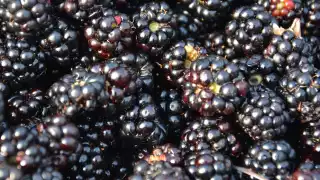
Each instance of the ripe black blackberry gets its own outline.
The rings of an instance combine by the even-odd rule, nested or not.
[[[217,152],[213,152],[207,149],[208,150],[204,150],[197,152],[192,153],[185,158],[184,166],[186,170],[192,179],[201,179],[205,180],[214,179],[231,179],[233,178],[232,169],[232,163],[228,156],[226,156],[221,153]]]
[[[294,68],[303,64],[314,64],[314,59],[312,55],[312,48],[311,44],[307,43],[307,41],[300,36],[299,20],[294,22],[293,27],[297,27],[297,29],[290,29],[282,31],[276,32],[273,36],[271,42],[268,46],[264,51],[264,55],[269,58],[275,63],[276,69],[279,73],[283,73],[290,68]],[[277,27],[275,30],[279,30]]]
[[[106,80],[104,87],[109,94],[109,98],[108,105],[103,107],[108,110],[109,113],[114,112],[112,113],[119,112],[123,112],[123,111],[133,107],[136,99],[136,92],[140,92],[143,86],[143,84],[140,80],[136,71],[131,67],[126,65],[126,64],[115,61],[106,61],[101,63],[93,65],[90,69],[90,71],[96,74],[99,74],[104,76]]]
[[[164,54],[161,60],[160,64],[163,69],[167,79],[172,82],[172,84],[180,85],[180,87],[183,83],[183,77],[185,73],[187,68],[189,68],[192,62],[197,60],[199,57],[207,54],[207,50],[203,47],[202,47],[200,43],[191,38],[188,38],[188,39],[180,41],[172,45]]]
[[[38,168],[36,172],[32,174],[32,180],[54,180],[52,179],[57,180],[63,180],[64,178],[64,176],[58,171],[53,167],[51,166],[46,166]]]
[[[80,134],[78,128],[73,123],[69,122],[70,120],[64,116],[60,115],[53,115],[47,117],[43,119],[43,123],[37,124],[37,130],[39,134],[38,138],[41,145],[47,148],[52,155],[50,158],[50,162],[55,166],[60,168],[65,167],[68,162],[73,163],[75,159],[71,159],[75,156],[74,155],[80,153],[82,148],[79,140]]]
[[[243,58],[233,59],[232,62],[237,64],[245,76],[251,86],[258,86],[262,84],[263,84],[269,87],[276,87],[280,78],[280,77],[275,71],[276,67],[271,59],[258,54],[256,54],[249,57]]]
[[[237,55],[233,48],[232,47],[228,47],[227,41],[227,37],[224,33],[220,32],[211,32],[213,33],[205,34],[203,42],[204,46],[209,52],[225,58],[229,60],[234,59]]]
[[[145,146],[148,147],[152,147],[153,145],[157,145],[162,142],[166,138],[167,132],[164,124],[160,118],[158,108],[155,103],[151,95],[144,93],[139,93],[139,96],[135,105],[131,108],[122,113],[119,117],[120,129],[120,133],[122,140],[124,143],[123,145],[127,147],[141,147]]]
[[[137,74],[137,84],[140,84],[139,87],[146,92],[152,92],[154,87],[154,83],[153,72],[154,66],[152,61],[148,54],[141,52],[134,53],[128,52],[126,52],[121,54],[115,58],[109,60],[114,60],[120,63],[124,64],[128,66],[132,72],[133,74]]]
[[[60,3],[56,3],[57,9],[61,12],[65,13],[76,20],[77,20],[85,24],[87,24],[92,17],[95,17],[101,15],[101,14],[104,10],[104,9],[108,8],[113,5],[112,4],[111,0],[83,0],[85,1],[61,0],[64,1]]]
[[[0,159],[3,158],[3,162],[7,164],[22,170],[24,172],[32,172],[36,170],[39,166],[45,164],[48,157],[50,155],[46,148],[40,144],[38,137],[39,135],[35,129],[29,129],[25,127],[21,126],[16,126],[5,130],[0,137]]]
[[[295,18],[302,18],[303,16],[303,2],[300,0],[271,0],[273,1],[267,0],[255,0],[257,4],[261,5],[262,6],[276,18],[281,26],[287,28],[290,26]]]
[[[234,1],[234,0],[214,1],[207,1],[187,0],[182,0],[179,2],[183,7],[185,9],[194,16],[195,16],[203,21],[207,23],[216,23],[216,21],[222,22],[221,19],[225,19],[225,18],[231,10],[231,6]]]
[[[271,14],[264,10],[263,6],[255,5],[250,6],[244,6],[237,9],[233,14],[233,19],[227,25],[225,29],[228,45],[233,48],[241,54],[250,55],[257,53],[260,54],[263,50],[268,44],[270,40],[273,33],[272,27],[272,23],[273,19]]]
[[[172,21],[172,25],[176,28],[177,28],[177,35],[179,39],[183,39],[193,37],[191,38],[196,38],[200,35],[198,34],[204,32],[205,27],[205,24],[203,23],[198,19],[194,17],[189,13],[185,11],[180,11],[182,10],[175,9],[175,13],[174,13]]]
[[[66,115],[71,116],[84,110],[91,111],[97,107],[101,107],[107,105],[109,94],[106,89],[106,81],[104,76],[98,74],[92,73],[87,72],[81,69],[76,69],[70,74],[63,76],[60,80],[56,82],[49,88],[48,93],[52,106],[59,112]]]
[[[293,179],[291,180],[315,180],[320,179],[320,171],[318,170],[314,170],[316,171],[305,172],[297,171],[293,174],[291,178]]]
[[[257,173],[265,176],[271,179],[286,179],[293,171],[295,167],[294,163],[296,154],[294,149],[284,140],[274,141],[267,140],[265,141],[261,141],[257,143],[252,147],[250,149],[244,160],[244,165],[252,170]]]
[[[10,97],[8,99],[6,104],[7,108],[7,113],[8,121],[10,124],[33,123],[35,124],[34,120],[38,121],[44,116],[48,113],[50,106],[49,108],[49,103],[48,99],[42,91],[37,89],[33,89],[29,90],[22,90],[17,92]]]
[[[0,174],[0,178],[3,179],[7,179],[18,180],[22,178],[24,174],[21,169],[16,168],[18,167],[12,166],[2,161],[2,160],[4,159],[1,159],[3,157],[0,157],[1,162],[3,163],[1,163]]]
[[[29,0],[25,1],[21,0],[13,1],[9,0],[5,0],[0,2],[0,18],[4,21],[4,25],[9,31],[17,34],[20,36],[25,36],[34,35],[38,33],[42,29],[49,25],[51,22],[51,13],[52,8],[49,0]]]
[[[320,170],[320,164],[318,164],[308,159],[306,160],[300,164],[298,170],[306,172],[309,172],[315,170]]]
[[[185,128],[187,123],[193,119],[195,113],[188,109],[186,105],[183,103],[182,98],[181,91],[173,89],[169,89],[169,90],[158,88],[158,91],[156,96],[157,98],[157,103],[160,109],[159,108],[160,115],[166,125],[166,126],[168,130],[168,135],[172,141],[173,140],[180,139],[181,133]]]
[[[284,135],[288,129],[288,125],[294,121],[294,118],[290,117],[289,112],[285,104],[285,101],[280,98],[274,91],[268,89],[264,89],[266,90],[250,91],[247,100],[243,104],[238,114],[238,120],[241,126],[244,130],[247,133],[255,140],[268,140],[278,138]]]
[[[50,69],[57,70],[63,70],[63,68],[69,68],[75,64],[79,61],[79,36],[76,28],[71,25],[67,22],[63,20],[58,18],[54,18],[52,24],[43,31],[45,32],[41,32],[41,36],[40,45],[43,50],[53,58],[49,60],[50,65]]]
[[[302,162],[297,170],[293,173],[292,178],[294,180],[316,180],[320,178],[320,165],[308,159],[306,161]]]
[[[304,6],[304,13],[306,21],[305,25],[305,29],[304,34],[308,35],[312,35],[319,36],[320,34],[320,30],[319,26],[320,20],[320,2],[316,0],[306,0]]]
[[[311,54],[313,57],[313,59],[315,67],[320,68],[320,38],[317,36],[306,36],[308,37],[304,37],[305,41],[309,44],[311,45]]]
[[[185,74],[184,88],[183,95],[183,101],[191,108],[197,111],[201,114],[205,116],[212,116],[217,113],[226,115],[234,113],[246,96],[248,89],[248,83],[244,80],[245,78],[237,65],[233,63],[228,62],[225,58],[219,56],[213,55],[205,56],[199,58],[191,64],[190,70]]]
[[[278,92],[286,101],[288,107],[290,111],[293,115],[299,115],[299,120],[303,122],[316,121],[320,118],[317,112],[320,112],[320,108],[318,105],[320,94],[318,93],[319,89],[320,80],[319,79],[320,75],[320,71],[315,68],[311,65],[303,65],[302,67],[289,70],[286,75],[281,78],[279,82],[279,87],[276,88]]]
[[[153,2],[147,3],[141,6],[139,11],[133,15],[133,19],[136,35],[135,39],[138,47],[144,51],[148,52],[153,55],[160,55],[168,46],[174,39],[176,37],[177,33],[171,22],[173,18],[173,11],[166,2],[161,1],[159,2]]]
[[[0,71],[2,80],[5,84],[10,86],[11,90],[12,91],[16,90],[22,87],[25,88],[33,84],[38,78],[43,76],[46,72],[47,66],[46,57],[44,53],[35,45],[37,44],[32,44],[24,39],[20,39],[15,36],[10,35],[6,34],[1,43],[0,41],[0,51],[1,61],[0,65],[1,69]]]
[[[237,138],[233,131],[232,126],[228,121],[228,117],[202,117],[189,124],[187,128],[183,132],[181,136],[180,148],[184,154],[188,154],[194,152],[196,152],[208,149],[216,152],[220,152],[224,154],[228,154],[234,156],[238,156],[241,152],[241,144]]]
[[[126,14],[119,13],[115,11],[109,10],[111,11],[107,13],[92,20],[90,25],[85,28],[85,36],[88,41],[89,47],[93,49],[99,57],[107,59],[108,58],[119,54],[123,52],[129,48],[133,43],[132,34],[133,36],[133,25]]]
[[[320,122],[318,119],[318,122],[309,122],[305,124],[302,130],[302,143],[304,147],[304,148],[311,149],[311,152],[315,153],[319,153],[320,151]]]
[[[86,116],[82,116],[81,118],[77,117],[74,118],[75,120],[80,133],[80,140],[83,142],[90,142],[90,145],[98,146],[104,149],[115,146],[116,142],[116,138],[118,129],[115,122],[114,118],[110,117],[109,117],[102,112],[98,110],[96,110],[90,113],[86,113]]]
[[[80,153],[78,153],[78,156],[75,163],[71,165],[70,169],[69,171],[65,173],[66,178],[69,179],[105,179],[108,177],[108,173],[105,159],[107,158],[103,148],[98,146],[93,145],[89,142],[85,141],[83,142],[82,143],[82,148]]]
[[[147,180],[156,179],[158,180],[163,179],[188,180],[190,179],[184,170],[180,167],[174,167],[167,162],[162,161],[158,161],[152,164],[149,164],[146,160],[142,160],[135,163],[134,168],[134,174],[129,177],[129,180],[138,180],[143,179]]]

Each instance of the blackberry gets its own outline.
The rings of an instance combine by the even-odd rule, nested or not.
[[[182,98],[181,91],[180,91],[173,89],[165,90],[167,89],[159,89],[157,95],[156,94],[157,99],[157,103],[160,109],[159,108],[160,115],[167,127],[168,131],[168,136],[173,139],[172,140],[176,138],[180,138],[181,133],[186,126],[186,125],[193,117],[193,112],[187,108],[187,106],[183,103]]]
[[[104,10],[105,9],[111,6],[112,6],[112,4],[111,0],[94,0],[76,1],[62,0],[65,1],[61,3],[57,3],[57,4],[59,11],[66,13],[69,16],[85,24],[93,17],[99,16]]]
[[[98,74],[92,73],[87,72],[81,69],[77,69],[72,72],[72,74],[68,74],[64,76],[58,81],[56,82],[49,88],[48,93],[52,106],[62,113],[66,115],[71,116],[84,110],[91,111],[97,107],[101,107],[107,105],[109,94],[106,89],[106,82],[105,77]]]
[[[161,145],[154,148],[153,147],[152,153],[148,153],[144,155],[143,154],[143,159],[149,163],[149,164],[153,164],[160,161],[168,162],[170,165],[175,166],[179,166],[183,164],[183,160],[182,153],[180,149],[171,144],[167,143],[168,144]]]
[[[8,113],[7,113],[9,121],[7,121],[11,124],[30,123],[37,123],[31,121],[38,119],[39,121],[43,115],[44,117],[49,110],[49,108],[50,108],[48,103],[49,103],[47,98],[44,93],[40,90],[36,89],[32,90],[23,90],[19,91],[12,96],[7,100],[7,109]]]
[[[135,39],[138,47],[145,51],[150,53],[153,55],[158,55],[162,53],[174,39],[176,37],[177,33],[171,22],[173,18],[173,11],[166,2],[161,1],[159,2],[153,2],[147,3],[141,6],[139,12],[133,15],[133,19],[136,35]]]
[[[319,79],[320,75],[320,71],[315,68],[311,65],[304,65],[303,67],[297,68],[292,69],[284,76],[280,79],[279,84],[277,88],[278,93],[285,99],[287,104],[290,111],[293,115],[300,116],[299,119],[303,122],[312,121],[316,121],[319,117],[315,113],[320,111],[318,104],[319,95],[318,90],[318,84],[320,83]]]
[[[40,144],[46,147],[50,153],[52,153],[51,161],[54,165],[58,167],[62,167],[66,165],[67,161],[71,162],[71,159],[68,159],[73,155],[78,153],[81,149],[81,143],[79,142],[79,138],[80,134],[78,128],[72,123],[64,116],[60,115],[53,115],[47,117],[43,119],[43,123],[37,124],[37,130],[39,133],[39,140]]]
[[[209,52],[225,58],[229,60],[234,59],[237,55],[233,48],[228,46],[227,41],[227,37],[224,33],[220,32],[214,32],[207,34],[204,38],[203,43],[205,48],[208,49]]]
[[[307,180],[305,179],[311,180],[315,180],[320,178],[320,165],[315,163],[315,162],[309,160],[305,160],[307,161],[301,163],[298,169],[293,173],[292,178],[294,180],[300,180],[298,179]]]
[[[24,173],[19,169],[14,166],[9,165],[3,162],[1,162],[0,169],[0,179],[4,179],[17,180],[21,179],[23,177]]]
[[[55,168],[51,166],[47,166],[39,168],[38,168],[36,172],[33,174],[32,175],[32,180],[39,180],[37,179],[46,180],[63,180],[64,177],[63,176],[59,171],[55,170]]]
[[[199,34],[199,33],[204,32],[204,28],[205,24],[203,23],[198,19],[194,17],[189,13],[185,11],[180,12],[181,11],[177,10],[178,12],[174,13],[172,21],[172,25],[176,28],[177,28],[177,35],[179,39],[184,39],[190,37],[195,38],[200,35]]]
[[[77,161],[73,164],[70,166],[71,172],[71,174],[69,170],[66,175],[69,176],[67,179],[105,179],[108,177],[106,164],[107,163],[103,160],[106,159],[103,148],[93,145],[92,146],[90,142],[83,141],[85,142],[82,142],[82,151],[78,155]]]
[[[293,180],[316,180],[320,178],[320,171],[316,170],[317,171],[305,172],[297,171],[293,174],[292,179]]]
[[[173,180],[173,179],[178,180],[188,180],[190,179],[182,168],[178,167],[172,167],[169,163],[161,161],[157,162],[153,164],[148,164],[148,162],[143,160],[137,162],[134,167],[134,174],[128,178],[130,179],[128,180],[136,180],[140,179],[151,180],[153,179],[158,180],[164,179]]]
[[[25,1],[21,0],[14,1],[8,0],[4,0],[0,2],[0,17],[4,22],[4,26],[11,32],[17,33],[20,36],[31,35],[35,35],[40,29],[44,28],[50,24],[52,19],[51,12],[52,8],[49,0],[29,0]]]
[[[135,106],[129,109],[119,116],[120,129],[120,133],[122,138],[122,141],[126,142],[124,146],[145,146],[149,147],[154,145],[158,145],[160,143],[166,138],[167,132],[163,123],[160,118],[158,108],[155,103],[151,95],[144,93],[140,93]]]
[[[46,148],[40,144],[38,137],[39,135],[35,129],[29,129],[25,127],[21,126],[16,126],[6,130],[1,134],[0,139],[0,155],[8,165],[18,168],[25,172],[31,172],[36,169],[41,165],[46,164],[46,159],[49,154]]]
[[[106,59],[113,56],[117,55],[123,52],[130,47],[133,43],[132,34],[133,36],[133,25],[126,14],[119,13],[114,11],[111,11],[101,16],[92,20],[90,25],[87,26],[84,31],[86,39],[88,40],[89,47],[93,49],[99,57]]]
[[[91,113],[86,113],[86,116],[81,119],[77,117],[74,118],[77,119],[77,126],[79,130],[80,134],[80,140],[83,142],[90,142],[90,145],[93,145],[98,146],[104,149],[106,149],[110,147],[113,147],[116,143],[116,137],[118,129],[116,126],[115,120],[111,117],[104,115],[104,113],[97,110],[96,110]]]
[[[256,172],[265,176],[271,179],[286,179],[287,176],[291,174],[294,169],[295,151],[286,141],[282,140],[276,141],[267,140],[265,141],[261,141],[257,143],[252,147],[250,149],[244,160],[245,166]]]
[[[8,35],[4,41],[0,43],[0,47],[1,65],[1,77],[6,85],[9,85],[12,91],[16,90],[22,87],[29,86],[35,83],[38,78],[43,76],[46,72],[47,67],[46,56],[36,45],[32,44],[26,40],[22,39],[18,39],[17,37]]]
[[[304,13],[306,21],[305,25],[305,29],[304,34],[308,35],[312,35],[319,36],[320,34],[320,30],[319,26],[320,20],[320,5],[319,1],[315,0],[306,0],[305,2],[304,9]]]
[[[45,29],[45,32],[42,32],[42,38],[40,42],[40,45],[45,51],[47,53],[54,59],[50,61],[50,69],[56,69],[61,70],[59,69],[70,67],[78,61],[79,51],[78,33],[76,29],[71,25],[70,25],[65,21],[59,18],[55,18],[50,26]]]
[[[121,54],[117,57],[111,60],[114,60],[120,63],[124,64],[129,67],[133,74],[137,73],[137,84],[142,84],[138,86],[143,88],[140,90],[143,90],[148,92],[152,92],[154,87],[154,83],[153,72],[154,66],[152,61],[148,54],[141,52],[134,53],[130,52],[126,52]]]
[[[257,54],[256,54],[246,58],[241,58],[233,59],[232,62],[238,65],[240,69],[243,73],[251,86],[258,86],[262,84],[272,88],[277,86],[279,81],[280,77],[275,71],[276,67],[272,60],[261,55]]]
[[[276,70],[280,73],[284,73],[286,69],[294,68],[302,64],[311,64],[315,62],[312,55],[312,48],[311,44],[307,43],[299,34],[299,32],[288,29],[281,33],[276,33],[272,38],[271,42],[268,47],[264,51],[264,55],[272,60],[275,64],[277,68]],[[293,24],[298,26],[299,21],[294,21],[298,24]]]
[[[106,90],[109,94],[109,104],[107,108],[110,110],[109,113],[113,111],[122,112],[133,107],[136,99],[136,92],[140,91],[142,87],[143,83],[139,83],[139,81],[137,73],[125,64],[120,63],[115,61],[108,61],[97,64],[93,65],[90,69],[90,71],[96,74],[100,74],[104,76],[106,80],[106,84],[105,86]]]
[[[303,2],[300,0],[283,0],[285,1],[279,0],[272,0],[274,1],[266,0],[255,0],[257,4],[261,5],[262,6],[276,18],[281,26],[287,28],[290,26],[295,18],[302,18],[303,14]]]
[[[244,79],[244,77],[239,68],[236,64],[228,62],[227,60],[222,57],[214,55],[210,55],[208,56],[204,56],[199,58],[191,64],[190,70],[185,74],[184,88],[183,95],[183,100],[188,106],[197,111],[203,115],[208,116],[212,116],[217,113],[226,115],[234,113],[241,104],[247,93],[248,89],[248,83]]]
[[[181,136],[180,148],[181,148],[184,154],[201,151],[207,149],[211,150],[215,152],[220,152],[225,154],[229,154],[233,156],[238,156],[241,151],[241,144],[234,133],[232,129],[232,125],[226,120],[229,118],[219,117],[202,117],[197,120],[191,123],[188,126],[183,132]]]
[[[313,57],[314,64],[318,69],[320,66],[320,38],[316,36],[311,36],[307,37],[304,37],[304,38],[309,45],[310,43],[312,50],[311,49],[311,54]]]
[[[302,145],[303,143],[306,148],[311,148],[312,150],[312,152],[316,152],[316,153],[320,152],[320,121],[314,123],[312,122],[306,123],[303,128],[302,131]]]
[[[274,91],[268,89],[263,91],[250,91],[249,96],[242,106],[238,115],[238,120],[241,126],[244,130],[247,133],[255,140],[261,140],[272,139],[277,138],[283,136],[286,132],[288,128],[288,124],[292,123],[294,119],[290,117],[289,112],[285,104],[285,101],[280,98]]]
[[[180,3],[183,7],[185,9],[191,13],[192,15],[197,17],[203,21],[207,23],[215,23],[220,20],[226,17],[229,12],[230,12],[232,3],[235,1],[233,0],[215,1],[211,0],[207,1],[187,0],[181,0]]]
[[[200,43],[191,38],[188,38],[188,39],[180,41],[171,46],[164,54],[162,58],[160,63],[162,68],[163,68],[167,78],[170,81],[174,84],[182,85],[183,81],[183,77],[185,73],[185,69],[189,68],[191,63],[194,61],[196,61],[199,57],[207,54],[207,50],[203,47],[202,47]]]
[[[315,170],[320,170],[320,165],[315,163],[315,162],[312,161],[308,159],[306,160],[300,164],[300,165],[298,169],[299,170],[305,172],[307,172]]]
[[[273,33],[272,29],[272,25],[273,19],[271,14],[264,10],[263,6],[256,5],[251,6],[244,6],[237,9],[233,14],[233,19],[226,25],[225,32],[227,36],[227,42],[230,47],[235,49],[238,53],[247,55],[251,55],[256,53],[260,54],[268,44],[271,37]]]
[[[189,175],[194,179],[200,180],[219,179],[232,179],[233,176],[232,171],[232,163],[228,156],[226,156],[218,152],[213,152],[209,150],[201,150],[203,151],[196,152],[189,155],[185,158],[184,166]]]

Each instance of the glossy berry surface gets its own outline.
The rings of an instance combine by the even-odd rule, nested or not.
[[[144,51],[151,53],[153,55],[158,55],[163,52],[165,48],[169,45],[172,39],[175,38],[177,31],[171,26],[171,20],[173,16],[173,11],[166,2],[160,1],[162,2],[153,2],[147,3],[140,7],[140,11],[133,15],[134,26],[136,29],[136,41],[138,47]],[[147,14],[152,14],[150,15]]]
[[[282,179],[292,172],[294,167],[295,152],[292,148],[286,141],[281,140],[279,141],[263,141],[259,142],[250,149],[244,161],[245,165],[255,171],[261,173],[266,176],[270,178],[278,179]]]
[[[245,97],[248,90],[248,84],[245,80],[243,75],[240,70],[236,64],[230,63],[222,57],[214,55],[200,57],[195,61],[191,64],[190,69],[185,75],[183,98],[184,102],[192,108],[202,114],[208,116],[216,114],[223,114],[227,115],[233,113],[238,108],[242,101],[243,97]]]
[[[295,120],[290,117],[289,112],[286,106],[284,101],[271,90],[267,90],[263,92],[253,91],[248,94],[250,94],[247,100],[243,105],[238,116],[238,120],[242,128],[254,139],[272,139],[280,137],[286,133],[288,124],[292,123]]]
[[[0,180],[188,180],[318,180],[320,169],[320,30],[320,0],[0,0]]]

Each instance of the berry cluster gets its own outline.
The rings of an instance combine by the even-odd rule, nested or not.
[[[260,180],[320,180],[320,0],[0,0],[0,180],[61,180],[65,179],[88,180],[100,179],[129,180],[239,180],[245,179]]]

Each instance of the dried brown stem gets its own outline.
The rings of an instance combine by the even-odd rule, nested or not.
[[[281,36],[286,30],[290,30],[290,31],[294,32],[294,33],[297,38],[301,38],[302,37],[301,32],[301,20],[299,18],[295,18],[292,24],[288,29],[283,29],[285,28],[281,27],[274,23],[273,25],[272,23],[273,32],[276,36],[277,35]]]
[[[257,179],[258,180],[268,180],[270,179],[262,175],[260,175],[256,173],[249,169],[237,166],[234,166],[234,170],[235,169],[240,173],[246,174]]]

